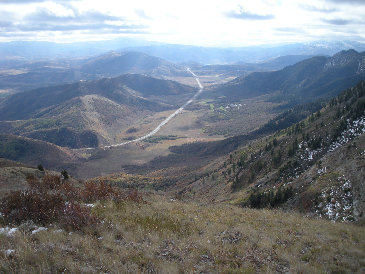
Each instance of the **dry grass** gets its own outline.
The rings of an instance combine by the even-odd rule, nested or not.
[[[94,216],[104,220],[102,224],[85,229],[81,232],[68,233],[50,225],[49,230],[31,234],[26,224],[12,236],[0,235],[1,246],[0,257],[0,272],[17,272],[21,273],[38,272],[122,272],[154,272],[169,273],[192,272],[235,273],[276,272],[311,273],[333,272],[350,273],[365,271],[365,243],[363,227],[347,224],[304,218],[297,214],[278,211],[243,209],[225,205],[200,206],[195,204],[170,201],[158,196],[144,197],[149,203],[138,203],[127,201],[116,203],[110,201],[98,204],[92,209]],[[5,250],[15,250],[6,256]]]

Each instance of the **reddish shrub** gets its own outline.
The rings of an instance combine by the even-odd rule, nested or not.
[[[54,190],[61,186],[62,182],[61,181],[61,177],[58,175],[54,175],[48,174],[44,176],[42,180],[38,180],[32,176],[27,177],[27,181],[29,185],[29,186],[32,190],[36,190],[41,192],[45,192],[50,190]]]
[[[0,212],[2,212],[4,220],[9,223],[19,224],[24,221],[31,220],[38,224],[43,224],[49,223],[56,220],[62,212],[64,207],[64,201],[62,197],[58,194],[39,193],[39,192],[30,190],[26,191],[15,191],[3,198],[0,204]]]
[[[61,181],[61,177],[58,175],[54,175],[48,174],[44,176],[42,180],[42,183],[45,189],[52,190],[54,190],[61,186],[62,182]]]
[[[65,205],[63,213],[60,219],[60,223],[62,227],[63,227],[67,230],[82,230],[85,226],[95,224],[97,223],[97,218],[90,215],[90,209],[85,207],[81,207],[80,205],[76,203],[69,202]]]
[[[98,183],[92,182],[86,183],[82,189],[77,188],[73,186],[68,182],[61,183],[60,176],[52,175],[46,175],[41,181],[33,177],[28,177],[28,182],[31,190],[11,192],[0,201],[0,211],[3,215],[3,221],[10,223],[19,224],[25,221],[30,220],[38,224],[45,225],[53,222],[57,222],[66,229],[71,230],[82,230],[84,227],[98,222],[97,218],[90,215],[90,209],[79,205],[78,201],[93,202],[100,200],[106,200],[110,199],[116,201],[128,200],[138,203],[145,203],[142,197],[136,190],[129,193],[123,193],[114,189],[112,186],[103,182]]]
[[[34,175],[30,174],[26,176],[26,180],[30,187],[31,188],[32,188],[37,184],[39,184],[39,179],[37,179]]]
[[[110,199],[117,200],[121,198],[119,193],[113,189],[110,185],[103,182],[98,183],[92,182],[87,182],[84,187],[80,194],[83,200],[87,202],[94,202],[100,200],[105,200]]]
[[[133,191],[127,194],[126,199],[133,202],[140,204],[141,203],[145,203],[145,202],[142,196],[137,190],[133,190]]]
[[[81,199],[87,202],[92,202],[111,199],[111,200],[118,201],[127,200],[132,201],[138,203],[144,203],[142,196],[136,189],[130,192],[122,192],[115,189],[110,185],[104,182],[88,182],[80,192]]]
[[[64,182],[58,189],[58,191],[66,200],[71,201],[76,201],[80,199],[80,190],[77,188],[71,185],[70,182]]]

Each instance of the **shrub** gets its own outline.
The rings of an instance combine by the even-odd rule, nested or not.
[[[143,198],[141,194],[136,190],[134,190],[132,191],[126,195],[126,200],[128,200],[139,204],[144,203],[146,203]]]
[[[46,174],[43,178],[42,180],[38,180],[33,177],[29,176],[27,179],[27,181],[31,189],[34,190],[42,192],[46,192],[50,190],[55,190],[61,186],[61,180],[60,176],[56,175]]]
[[[68,170],[63,170],[62,169],[61,174],[65,180],[69,179],[69,175],[67,171]]]
[[[83,200],[87,202],[93,202],[97,201],[110,199],[115,200],[121,199],[121,195],[116,191],[112,188],[112,186],[103,182],[98,183],[94,182],[87,182],[84,187],[85,188],[81,191],[80,195],[82,199]]]
[[[90,209],[84,206],[80,205],[79,201],[92,202],[110,199],[116,201],[128,200],[137,203],[145,203],[142,197],[136,190],[123,193],[114,189],[109,185],[104,182],[99,183],[91,182],[86,183],[82,189],[72,186],[70,182],[61,183],[61,176],[53,175],[45,175],[42,180],[38,180],[33,176],[28,176],[27,180],[30,186],[30,190],[20,191],[14,191],[3,198],[0,202],[0,211],[2,214],[2,221],[8,224],[20,224],[27,221],[33,221],[35,224],[44,225],[51,223],[58,223],[67,230],[82,230],[86,226],[98,223],[98,219],[90,214]]]
[[[90,209],[85,207],[81,207],[79,204],[72,202],[67,202],[64,207],[63,213],[60,218],[60,225],[67,230],[82,230],[85,226],[95,224],[97,223],[97,218],[93,216],[90,215]]]
[[[77,188],[71,185],[70,182],[65,182],[59,186],[58,191],[62,196],[65,200],[72,201],[76,201],[80,200],[80,190]]]
[[[2,212],[4,221],[10,223],[19,224],[24,221],[31,220],[36,223],[43,225],[55,221],[63,211],[65,201],[63,199],[59,194],[42,193],[32,190],[28,190],[26,191],[16,191],[12,192],[2,199],[0,206],[0,211]]]
[[[43,171],[44,171],[44,169],[42,165],[40,164],[37,166],[38,170]]]

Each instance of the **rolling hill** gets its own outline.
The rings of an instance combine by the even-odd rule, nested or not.
[[[76,83],[32,90],[12,95],[8,97],[0,103],[1,128],[3,133],[22,135],[47,141],[60,145],[66,145],[73,148],[96,146],[100,143],[107,143],[113,140],[114,136],[134,123],[143,116],[157,112],[173,109],[187,100],[195,90],[194,88],[171,81],[158,79],[147,76],[132,74],[128,74],[113,78],[104,78],[100,80],[88,81],[80,81]]]
[[[12,135],[0,134],[0,157],[11,160],[24,163],[35,166],[40,164],[47,168],[51,167],[54,169],[61,169],[66,165],[73,162],[78,159],[75,153],[70,150],[45,142],[28,138],[16,136]]]
[[[129,73],[147,74],[153,76],[191,76],[184,67],[179,66],[160,58],[151,56],[140,52],[113,52],[107,54],[88,59],[80,66],[80,71],[90,74],[100,74],[104,76],[114,76]]]

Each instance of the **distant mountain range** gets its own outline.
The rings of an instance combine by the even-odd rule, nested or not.
[[[323,55],[328,56],[345,49],[365,50],[365,44],[352,41],[330,42],[319,42],[296,44],[231,48],[203,47],[179,45],[172,45],[157,43],[149,43],[141,41],[129,41],[118,40],[113,42],[95,43],[95,50],[92,50],[94,44],[59,44],[36,42],[22,42],[0,43],[0,92],[14,92],[28,90],[39,87],[69,83],[81,80],[88,80],[99,79],[103,77],[114,77],[126,73],[134,73],[145,74],[159,78],[181,76],[187,76],[186,66],[191,66],[205,73],[216,72],[225,75],[235,76],[246,75],[248,72],[278,70],[312,56]]]
[[[279,70],[287,66],[293,65],[308,58],[313,57],[309,55],[287,55],[267,60],[263,62],[253,63],[238,62],[233,64],[221,65],[222,64],[210,65],[202,65],[194,62],[185,64],[190,67],[199,75],[216,75],[216,74],[227,77],[233,76],[234,77],[243,76],[248,74],[252,72],[259,72]]]
[[[203,47],[179,45],[158,45],[131,47],[126,49],[147,53],[176,63],[189,62],[197,62],[203,64],[230,64],[239,62],[250,63],[264,62],[264,61],[282,56],[293,55],[308,55],[312,56],[317,55],[332,55],[342,50],[354,49],[358,51],[365,51],[365,44],[354,41],[313,41],[315,42],[274,45],[269,45],[227,48],[211,47]]]
[[[6,66],[2,73],[0,70],[0,89],[11,89],[15,91],[23,91],[35,88],[74,82],[80,80],[90,80],[99,79],[105,77],[113,77],[129,73],[139,73],[161,78],[168,76],[190,76],[185,67],[177,65],[157,57],[150,56],[144,53],[136,52],[112,52],[95,57],[82,59],[65,59],[52,61],[32,62],[28,62],[11,66]]]
[[[135,51],[142,52],[168,60],[175,63],[190,62],[197,62],[203,64],[227,64],[239,62],[251,63],[262,62],[269,59],[287,55],[332,55],[342,50],[353,49],[360,51],[365,51],[365,44],[355,41],[316,41],[304,43],[300,43],[273,45],[269,45],[238,47],[203,47],[197,46],[168,44],[134,39],[123,38],[109,41],[70,43],[31,42],[27,41],[0,43],[0,67],[7,65],[32,60],[42,59],[81,58],[94,56],[109,51]]]
[[[356,84],[358,82],[365,79],[365,52],[359,53],[353,50],[339,52],[331,57],[319,56],[310,58],[291,66],[286,67],[281,70],[270,72],[258,72],[252,73],[246,76],[242,76],[224,84],[212,87],[210,91],[206,93],[210,98],[214,97],[225,96],[225,100],[238,100],[244,98],[249,98],[267,94],[279,93],[279,98],[275,100],[298,102],[312,101],[319,98],[328,98],[336,95],[342,90]]]

